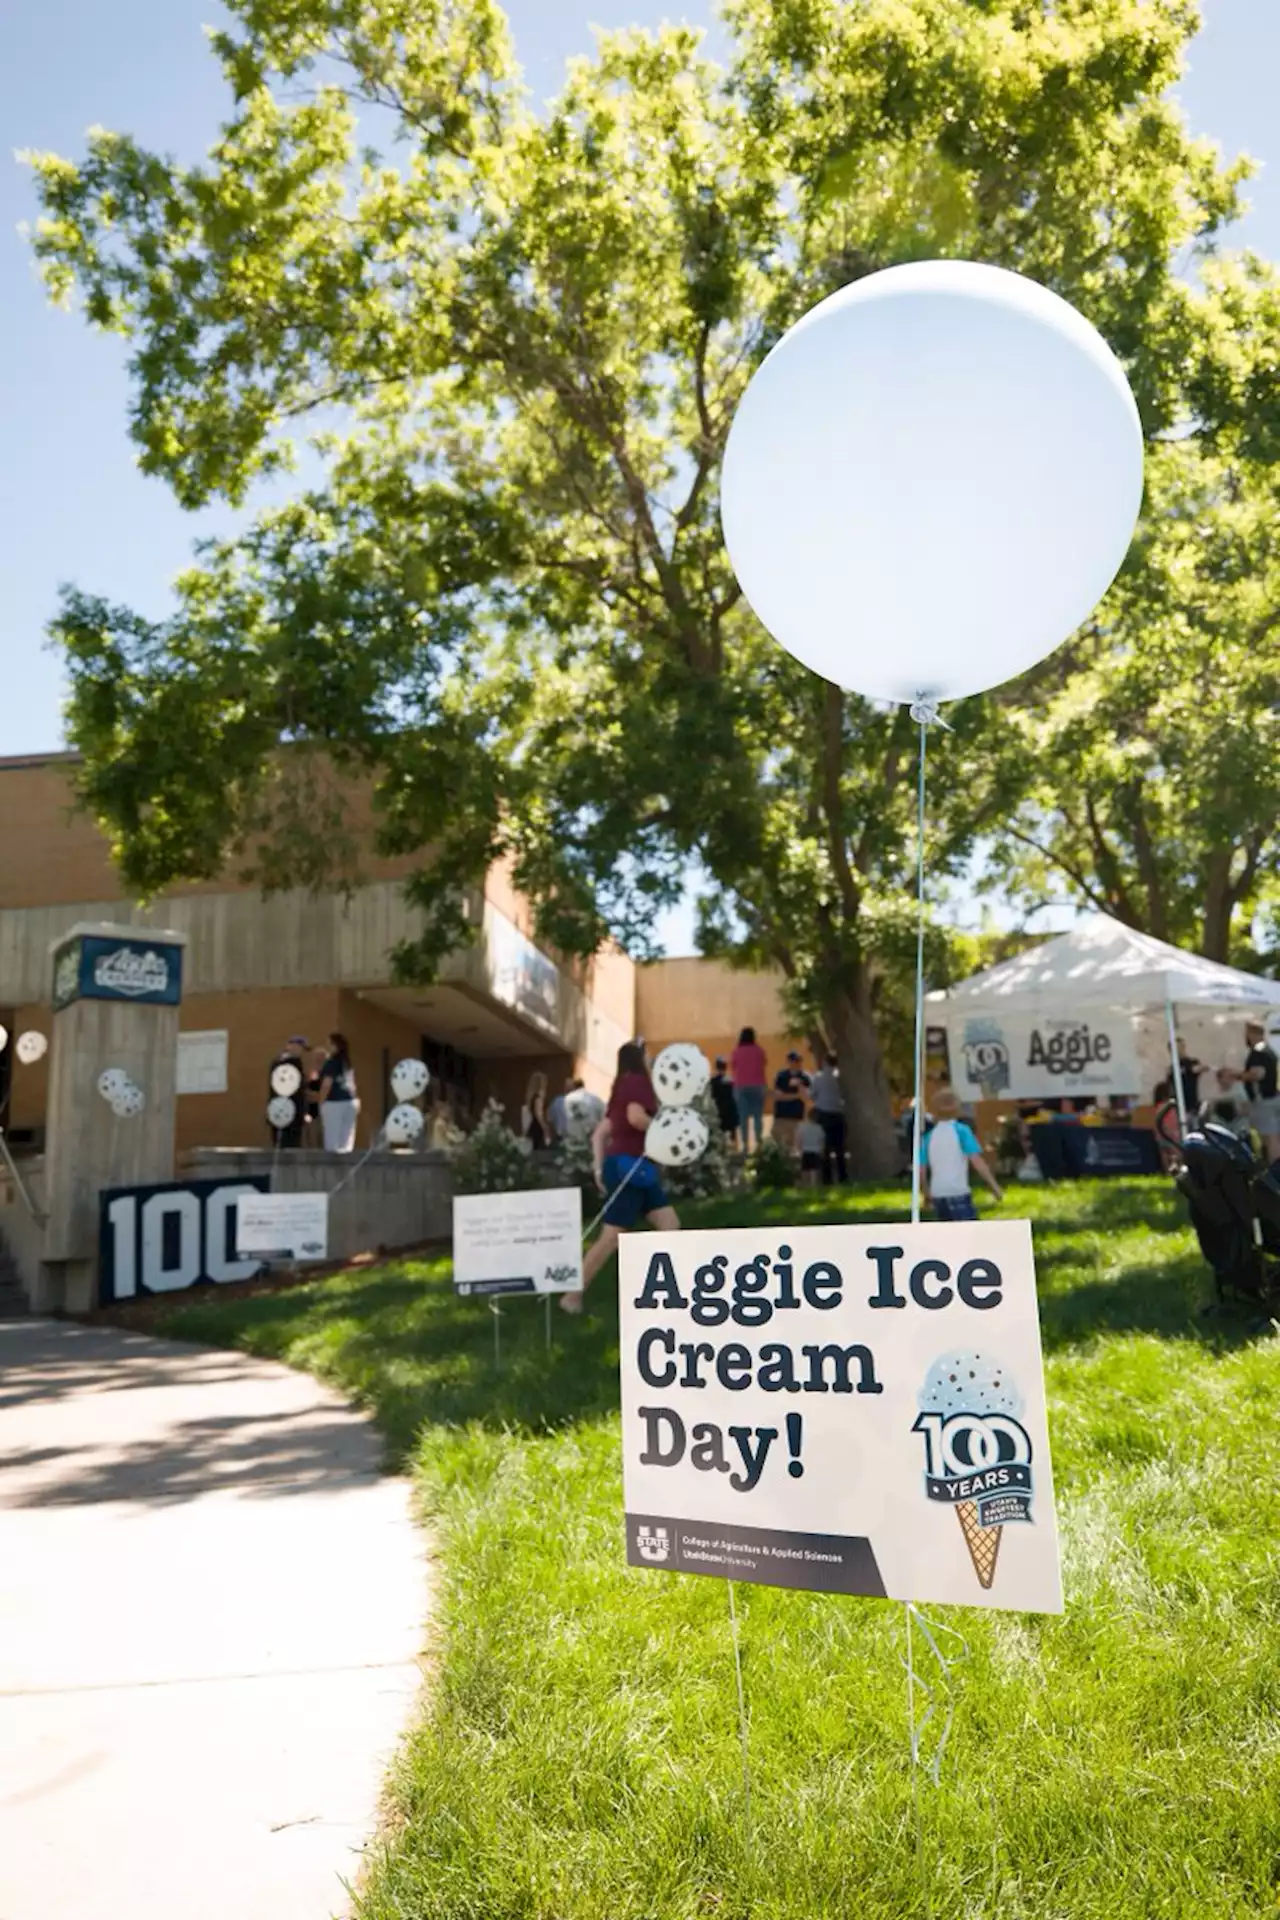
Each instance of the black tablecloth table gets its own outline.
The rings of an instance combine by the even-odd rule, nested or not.
[[[1131,1126],[1106,1127],[1037,1122],[1029,1128],[1033,1150],[1046,1179],[1078,1178],[1160,1173],[1162,1166],[1160,1150],[1154,1131]]]

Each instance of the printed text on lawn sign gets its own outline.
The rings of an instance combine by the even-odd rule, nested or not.
[[[1055,1612],[1062,1602],[1030,1228],[1024,1221],[907,1226],[738,1229],[624,1238],[620,1251],[622,1406],[628,1557],[632,1564],[819,1590]]]

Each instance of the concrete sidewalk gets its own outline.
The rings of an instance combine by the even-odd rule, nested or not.
[[[326,1920],[343,1913],[374,1825],[384,1768],[414,1703],[427,1600],[427,1570],[405,1482],[380,1475],[380,1441],[368,1422],[306,1376],[269,1363],[124,1333],[41,1321],[0,1324],[0,1920]]]

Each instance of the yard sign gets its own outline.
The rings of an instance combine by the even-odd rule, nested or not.
[[[912,1600],[1059,1613],[1062,1597],[1030,1228],[1026,1222],[714,1230],[624,1237],[621,1247],[621,1360],[627,1553],[631,1564],[781,1586]]]

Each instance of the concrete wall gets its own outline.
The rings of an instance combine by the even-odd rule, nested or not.
[[[405,901],[400,883],[386,880],[359,889],[349,897],[293,891],[268,896],[233,890],[197,894],[177,891],[144,908],[107,895],[98,898],[70,897],[61,904],[14,906],[0,911],[0,995],[8,1004],[47,1003],[50,985],[48,956],[51,944],[77,922],[110,922],[175,930],[188,938],[183,997],[212,992],[380,984],[390,981],[389,951],[399,941],[417,934],[420,919]],[[453,979],[485,978],[484,950],[473,948],[451,958],[445,973]],[[477,895],[468,906],[478,922],[482,908]]]
[[[18,1278],[34,1311],[44,1311],[56,1303],[48,1294],[41,1269],[44,1254],[45,1230],[42,1220],[33,1216],[6,1165],[0,1159],[0,1245],[11,1258]],[[38,1214],[43,1214],[45,1193],[43,1160],[37,1157],[20,1160],[17,1164],[22,1183]]]
[[[335,1261],[451,1237],[452,1165],[443,1153],[406,1154],[383,1151],[371,1155],[330,1204],[330,1257]],[[9,1255],[34,1312],[82,1311],[97,1304],[96,1239],[91,1257],[69,1262],[47,1261],[45,1226],[30,1213],[7,1169],[0,1162],[0,1245]],[[174,1179],[232,1181],[247,1175],[268,1176],[275,1192],[331,1191],[354,1172],[355,1160],[306,1150],[275,1155],[262,1150],[203,1149],[183,1155]],[[38,1213],[44,1211],[44,1164],[38,1156],[17,1163],[22,1180]]]
[[[434,1151],[410,1154],[382,1151],[372,1154],[330,1203],[329,1258],[337,1260],[451,1237],[452,1167],[446,1155]],[[330,1192],[352,1172],[355,1160],[305,1150],[280,1154],[275,1160],[270,1153],[217,1149],[195,1151],[183,1157],[179,1178],[230,1181],[250,1175],[270,1175],[275,1192]]]

